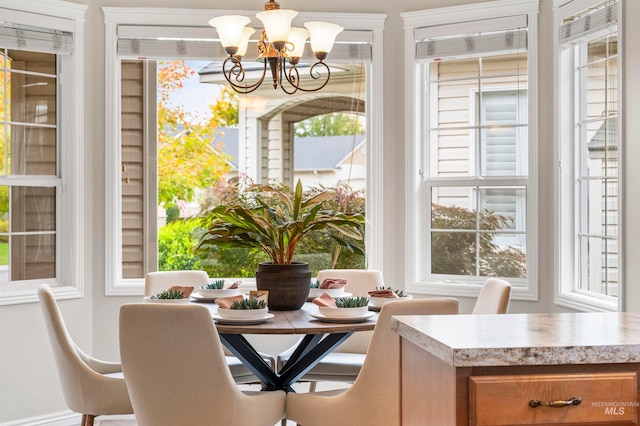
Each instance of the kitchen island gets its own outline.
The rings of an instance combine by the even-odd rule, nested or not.
[[[563,313],[557,314],[458,315],[419,316],[398,316],[393,319],[392,327],[401,336],[402,425],[435,425],[439,426],[542,425],[638,425],[638,375],[640,371],[640,313]]]

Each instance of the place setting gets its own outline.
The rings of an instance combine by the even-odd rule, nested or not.
[[[385,287],[383,286],[368,292],[369,298],[369,305],[368,307],[370,311],[379,312],[384,304],[388,302],[395,301],[411,300],[413,296],[409,294],[405,294],[402,290],[396,290],[389,287]]]
[[[335,298],[326,292],[320,296],[313,299],[313,303],[318,306],[318,312],[310,312],[310,316],[319,321],[335,323],[354,323],[366,321],[377,314],[368,310],[369,297],[343,297]]]
[[[193,291],[193,287],[189,286],[173,286],[165,290],[160,292],[156,294],[143,297],[143,303],[154,303],[177,304],[185,304],[190,302],[190,296]]]
[[[314,298],[319,297],[325,292],[335,298],[340,297],[349,297],[353,295],[344,290],[348,280],[336,278],[327,278],[320,282],[317,280],[311,281],[308,301],[312,302]]]
[[[212,318],[217,322],[221,324],[234,325],[251,325],[260,324],[274,318],[274,314],[268,312],[267,302],[268,298],[268,292],[260,291],[251,291],[248,297],[240,294],[233,296],[223,297],[217,298],[215,302],[218,306],[218,311],[212,314]]]
[[[215,302],[219,298],[236,296],[240,294],[240,287],[241,281],[236,281],[226,287],[225,279],[216,279],[218,280],[213,280],[207,285],[200,286],[193,291],[190,296],[191,300],[196,302],[211,303]]]

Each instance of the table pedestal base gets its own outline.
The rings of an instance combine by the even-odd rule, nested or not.
[[[284,365],[280,371],[276,372],[271,367],[244,337],[240,334],[220,334],[222,342],[234,355],[242,361],[263,384],[263,390],[284,390],[289,393],[293,391],[291,385],[299,379],[310,370],[321,360],[350,336],[352,332],[344,333],[320,334],[308,334],[303,337],[291,356]]]

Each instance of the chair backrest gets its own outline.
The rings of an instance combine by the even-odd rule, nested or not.
[[[348,280],[344,290],[356,296],[367,296],[368,292],[384,285],[383,274],[378,270],[344,269],[327,269],[325,270],[320,270],[317,275],[317,280],[321,282],[327,278],[338,278]],[[355,353],[366,353],[373,332],[359,332],[354,334],[350,337],[337,348],[334,352]]]
[[[185,270],[183,271],[160,271],[147,273],[145,277],[145,288],[144,295],[147,296],[155,295],[173,286],[193,286],[194,289],[202,285],[207,285],[209,282],[209,278],[206,271],[196,270]]]
[[[385,425],[397,425],[400,421],[400,337],[391,327],[392,316],[405,315],[429,315],[458,314],[458,300],[453,298],[427,298],[404,301],[388,302],[381,309],[368,352],[361,370],[354,383],[346,392],[354,392],[366,407],[374,412],[370,415],[376,419],[376,424]]]
[[[327,269],[323,270],[320,270],[317,275],[317,280],[321,282],[327,278],[339,278],[348,280],[344,290],[356,296],[367,296],[368,292],[384,285],[383,277],[381,272],[377,270],[345,269]]]
[[[507,313],[510,300],[511,286],[507,281],[496,278],[488,278],[482,288],[473,309],[472,314],[503,314]]]
[[[68,332],[60,311],[50,287],[46,284],[42,284],[38,289],[38,295],[58,372],[66,404],[72,411],[80,413],[87,413],[82,383],[86,381],[88,376],[97,375],[80,357],[76,345]]]
[[[260,419],[260,412],[264,407],[246,400],[252,398],[243,394],[234,382],[224,357],[221,342],[208,309],[199,305],[151,304],[140,303],[121,305],[119,327],[120,349],[123,371],[139,426],[212,425],[242,425],[248,415]],[[284,402],[282,402],[280,417],[284,414]]]

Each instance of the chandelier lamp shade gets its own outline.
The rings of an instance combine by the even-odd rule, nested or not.
[[[264,6],[265,11],[255,14],[264,27],[257,45],[257,61],[263,63],[262,74],[258,80],[250,84],[245,82],[245,69],[241,61],[246,54],[249,41],[256,30],[247,26],[251,20],[248,16],[228,15],[210,19],[209,24],[216,28],[221,43],[228,57],[224,62],[222,68],[225,78],[234,90],[240,93],[252,93],[263,83],[269,69],[274,89],[280,88],[289,95],[298,91],[311,92],[318,91],[327,85],[331,76],[330,69],[324,62],[332,48],[336,37],[343,29],[340,25],[323,22],[306,22],[303,28],[291,28],[292,19],[297,15],[297,11],[280,9],[279,3],[273,0],[269,0]],[[310,45],[317,61],[309,67],[309,75],[316,84],[313,88],[303,88],[300,84],[300,76],[297,66],[303,54],[307,39],[310,39]]]

